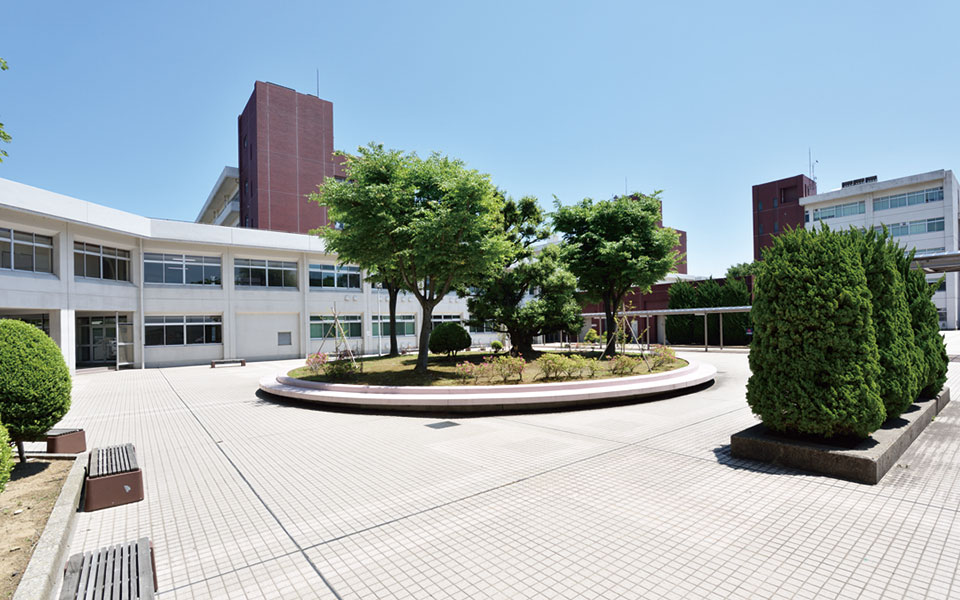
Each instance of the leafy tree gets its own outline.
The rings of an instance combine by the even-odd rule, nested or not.
[[[12,440],[17,443],[20,461],[25,462],[23,443],[40,437],[63,417],[70,408],[71,377],[60,350],[50,337],[35,326],[18,320],[4,319],[0,321],[0,419],[6,427]]]
[[[420,305],[422,317],[416,372],[426,372],[433,309],[450,290],[475,284],[502,266],[508,248],[502,234],[502,199],[497,195],[487,176],[466,168],[463,162],[436,154],[426,159],[392,150],[387,152],[382,145],[372,144],[358,149],[358,155],[345,157],[349,182],[329,181],[311,199],[328,208],[330,220],[339,223],[341,229],[321,228],[320,233],[340,256],[371,270],[386,265],[400,274],[404,288],[414,294]],[[372,171],[370,180],[366,180],[368,167]]]
[[[752,373],[747,386],[747,402],[770,429],[826,436],[843,435],[867,436],[884,422],[886,413],[877,382],[880,370],[870,297],[860,253],[835,232],[796,229],[775,237],[759,266],[755,281],[753,312],[754,335],[748,360]]]
[[[4,129],[3,123],[0,123],[0,141],[7,143],[11,142],[12,138]],[[4,71],[8,70],[8,65],[6,61],[2,58],[0,58],[0,70]],[[3,162],[3,157],[7,157],[8,153],[4,150],[0,148],[0,162]]]
[[[943,338],[939,329],[939,320],[936,307],[932,300],[937,284],[929,285],[922,270],[910,268],[914,258],[914,250],[905,255],[902,251],[897,254],[898,267],[905,282],[905,290],[916,345],[922,360],[917,370],[921,397],[933,397],[940,393],[946,380],[948,358]]]
[[[640,194],[595,202],[590,198],[572,206],[560,206],[558,201],[553,217],[555,228],[562,233],[564,256],[571,270],[578,277],[579,286],[587,298],[601,302],[606,316],[607,332],[605,355],[610,356],[616,353],[617,315],[624,296],[632,288],[638,288],[640,293],[647,293],[653,284],[664,277],[674,266],[678,257],[674,249],[678,242],[678,235],[674,230],[660,227],[661,213],[659,192],[650,195]]]
[[[342,229],[323,227],[310,231],[324,238],[327,250],[336,254],[341,261],[355,263],[368,272],[368,281],[382,284],[387,291],[390,329],[390,357],[399,355],[396,331],[396,314],[397,300],[402,287],[402,279],[388,247],[380,237],[383,225],[397,226],[375,211],[375,207],[381,205],[399,206],[413,192],[406,178],[414,157],[404,156],[400,151],[384,151],[382,145],[360,148],[357,156],[339,154],[345,158],[348,181],[339,181],[329,178],[319,190],[309,195],[308,200],[329,207],[328,217],[333,221],[350,220],[350,227]]]
[[[746,334],[746,330],[750,323],[749,313],[728,313],[723,316],[724,324],[724,342],[733,345],[747,345],[750,340]],[[721,289],[721,305],[726,306],[747,306],[751,304],[750,293],[744,280],[728,277]]]
[[[672,344],[689,344],[693,342],[696,323],[699,319],[693,315],[675,315],[666,317],[665,330],[667,340]],[[689,282],[678,280],[668,288],[669,301],[668,309],[696,308],[697,295],[695,287]]]
[[[507,198],[504,203],[503,233],[510,246],[509,262],[505,268],[495,273],[479,285],[468,301],[471,320],[474,324],[488,323],[506,331],[511,341],[511,354],[533,355],[533,337],[549,332],[579,330],[582,326],[581,308],[575,297],[576,279],[564,266],[558,246],[549,245],[537,253],[533,245],[548,238],[549,232],[536,199],[532,197],[524,197],[518,202]]]
[[[880,375],[878,380],[879,392],[884,404],[888,418],[898,416],[914,402],[920,389],[917,370],[921,368],[922,360],[915,343],[903,277],[898,267],[898,257],[904,253],[889,237],[885,227],[881,236],[874,229],[864,234],[854,229],[844,233],[861,253],[868,287],[871,294],[872,313],[879,355]]]
[[[727,269],[725,276],[726,279],[744,279],[747,277],[755,274],[758,262],[744,262],[742,263],[734,264]]]
[[[450,356],[456,356],[457,352],[464,350],[469,349],[472,342],[469,332],[462,326],[458,323],[452,322],[445,322],[436,326],[431,333],[429,343],[429,351],[435,353],[444,353]]]

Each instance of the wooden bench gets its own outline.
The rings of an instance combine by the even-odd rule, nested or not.
[[[154,598],[157,587],[155,563],[152,546],[146,537],[137,540],[71,556],[66,566],[59,600],[99,599],[130,600],[144,600]]]
[[[234,364],[238,364],[243,367],[246,365],[245,359],[217,359],[215,360],[211,360],[211,368],[215,368],[216,366],[220,366]]]
[[[134,445],[128,444],[93,449],[90,453],[85,487],[84,510],[88,512],[143,500],[144,496],[141,470],[138,465]]]
[[[55,428],[46,432],[47,453],[58,454],[78,454],[86,451],[86,443],[84,430],[77,428]]]

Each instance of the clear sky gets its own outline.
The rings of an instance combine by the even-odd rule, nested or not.
[[[6,178],[148,216],[193,220],[224,165],[237,165],[237,118],[258,79],[316,94],[316,68],[320,70],[319,96],[333,102],[335,146],[348,151],[370,141],[426,155],[435,150],[463,159],[514,196],[534,195],[549,209],[555,195],[565,203],[634,191],[663,190],[665,224],[688,231],[689,271],[694,274],[722,276],[728,265],[752,259],[751,185],[808,171],[808,147],[813,149],[819,190],[831,190],[845,180],[874,174],[886,179],[943,168],[960,170],[959,2],[492,2],[350,2],[5,2],[0,9],[0,53],[11,69],[0,74],[0,121],[14,138],[0,172]]]

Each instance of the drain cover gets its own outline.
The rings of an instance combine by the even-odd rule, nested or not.
[[[426,424],[426,427],[437,429],[442,429],[457,426],[460,424],[450,421],[443,421],[434,423]]]

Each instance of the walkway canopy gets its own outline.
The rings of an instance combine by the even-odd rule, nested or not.
[[[960,252],[948,252],[921,256],[915,256],[912,265],[922,270],[926,273],[943,273],[960,271]]]
[[[732,313],[747,313],[751,311],[752,306],[736,306],[732,307],[712,307],[631,311],[619,311],[616,316],[636,317],[677,316],[688,315],[704,317],[704,348],[706,352],[709,348],[707,329],[708,315],[719,314],[720,349],[723,350],[723,314]],[[605,313],[583,313],[583,317],[606,317]],[[647,345],[649,348],[649,329],[647,329]]]

